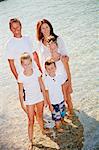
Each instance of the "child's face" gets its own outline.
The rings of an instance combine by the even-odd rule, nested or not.
[[[32,68],[32,61],[31,63],[30,59],[25,59],[24,61],[23,59],[22,66],[24,69],[25,70]]]
[[[54,63],[53,63],[49,65],[46,65],[46,70],[50,77],[51,75],[51,77],[55,76],[56,69],[56,65],[55,67]]]
[[[48,44],[48,46],[50,50],[51,53],[57,52],[58,47],[56,43],[52,41],[51,40]]]

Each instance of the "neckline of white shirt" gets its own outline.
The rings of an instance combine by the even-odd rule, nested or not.
[[[13,36],[13,39],[17,40],[21,40],[25,37],[23,36],[19,38],[17,38]]]
[[[34,72],[34,69],[32,73],[32,74],[28,76],[23,73],[25,72],[22,72],[23,76],[26,76],[24,77],[29,78],[33,76]]]

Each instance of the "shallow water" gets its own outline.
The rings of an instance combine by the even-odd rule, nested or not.
[[[6,51],[5,47],[7,40],[12,36],[8,28],[8,23],[10,18],[17,17],[22,21],[23,27],[23,34],[27,34],[33,38],[34,46],[36,48],[35,40],[36,42],[35,33],[35,29],[36,23],[39,19],[46,18],[51,21],[55,31],[57,34],[62,36],[65,42],[68,49],[68,53],[70,57],[70,65],[72,74],[73,88],[74,92],[73,93],[73,99],[74,107],[80,110],[79,116],[84,126],[85,130],[84,135],[85,135],[84,150],[93,150],[99,147],[99,104],[98,91],[99,93],[98,84],[98,80],[99,82],[98,75],[99,71],[98,66],[99,62],[98,53],[98,40],[97,42],[98,37],[99,17],[98,18],[99,10],[99,0],[72,0],[74,1],[68,0],[50,0],[49,2],[45,0],[31,0],[33,1],[27,0],[7,0],[0,3],[0,80],[0,109],[1,117],[0,122],[2,122],[8,117],[12,116],[14,110],[12,106],[19,105],[17,101],[18,101],[17,86],[15,81],[9,69],[6,59]]]

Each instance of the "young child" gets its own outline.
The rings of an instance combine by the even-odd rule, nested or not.
[[[44,100],[43,100],[45,96],[45,88],[42,80],[40,71],[35,68],[34,70],[32,63],[32,59],[31,56],[27,53],[23,53],[20,59],[22,67],[23,67],[23,72],[19,74],[18,79],[19,93],[19,97],[22,109],[27,113],[28,119],[28,127],[29,145],[29,149],[27,150],[32,150],[33,144],[32,137],[33,139],[33,134],[34,120],[35,110],[36,108],[36,113],[37,119],[41,128],[43,134],[49,133],[48,132],[48,130],[44,129],[43,120],[43,110]],[[25,100],[24,102],[23,93],[23,87],[25,90]],[[42,93],[41,91],[42,89]]]
[[[52,118],[55,122],[55,125],[58,132],[63,132],[63,129],[61,127],[61,123],[63,124],[65,123],[64,118],[64,117],[66,114],[66,110],[65,106],[64,99],[62,91],[62,85],[65,81],[63,77],[62,79],[62,76],[58,74],[56,74],[56,65],[54,61],[52,60],[54,59],[50,59],[46,61],[45,64],[45,68],[47,73],[45,77],[44,76],[44,81],[46,89],[46,96],[48,97],[46,97],[49,107],[50,110],[52,114]]]
[[[63,88],[64,98],[67,104],[68,108],[68,116],[71,117],[73,113],[73,106],[71,98],[71,95],[70,94],[72,93],[71,80],[71,76],[69,66],[67,61],[66,58],[61,56],[58,52],[58,46],[56,38],[52,36],[48,37],[48,46],[51,53],[51,56],[55,62],[57,67],[57,73],[62,75],[65,80],[65,82],[62,87]]]

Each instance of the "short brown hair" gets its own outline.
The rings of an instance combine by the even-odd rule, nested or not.
[[[17,19],[17,18],[14,18],[10,19],[9,23],[9,27],[11,31],[11,27],[13,23],[19,23],[22,28],[22,25],[20,21],[20,20]]]
[[[52,64],[54,64],[55,68],[56,66],[55,61],[51,58],[47,60],[46,59],[45,65],[45,69],[47,65],[48,66]]]
[[[22,61],[29,59],[32,63],[32,59],[30,55],[31,54],[29,54],[26,52],[25,52],[21,55],[20,60],[21,64],[24,62]]]

